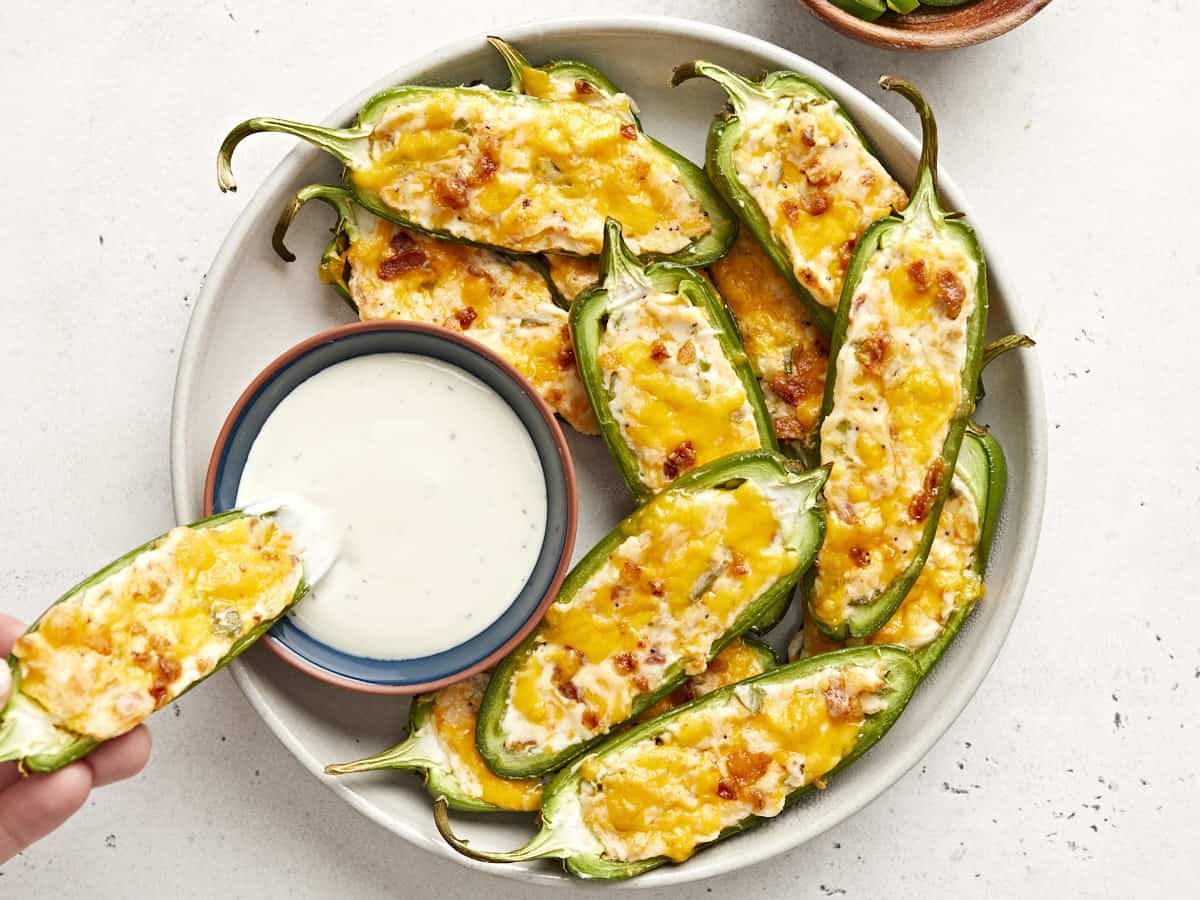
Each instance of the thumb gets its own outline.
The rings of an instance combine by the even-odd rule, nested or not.
[[[12,684],[11,673],[7,660],[0,660],[0,710],[4,707],[7,702],[11,689]]]

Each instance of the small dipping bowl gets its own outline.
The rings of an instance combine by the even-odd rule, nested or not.
[[[266,420],[287,395],[309,378],[331,366],[356,357],[377,354],[403,354],[435,359],[473,376],[497,393],[512,409],[532,440],[546,483],[546,526],[537,559],[522,589],[496,621],[475,636],[447,650],[417,658],[388,660],[354,656],[312,637],[287,615],[268,634],[264,642],[283,660],[307,674],[331,684],[367,693],[414,694],[437,689],[492,667],[532,630],[556,595],[570,563],[577,526],[577,496],[575,475],[570,453],[554,414],[529,382],[501,357],[477,342],[444,329],[418,323],[396,321],[351,324],[325,331],[291,348],[268,365],[244,391],[224,422],[211,457],[204,492],[205,515],[235,508],[239,485],[249,452]],[[304,485],[297,485],[294,493],[303,495]]]

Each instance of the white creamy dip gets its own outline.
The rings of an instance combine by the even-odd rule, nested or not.
[[[288,615],[309,635],[346,653],[380,659],[411,659],[447,650],[484,631],[506,610],[523,587],[539,555],[548,516],[544,475],[531,437],[507,402],[483,382],[455,367],[424,356],[388,352],[353,358],[325,369],[298,386],[271,413],[254,442],[241,477],[237,505],[295,493],[326,510],[340,540],[341,554],[316,589]]]

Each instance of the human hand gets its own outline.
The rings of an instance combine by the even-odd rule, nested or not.
[[[0,763],[0,864],[9,859],[62,824],[82,806],[91,790],[137,774],[146,765],[151,745],[150,732],[142,725],[120,737],[102,744],[84,759],[71,764],[56,772],[22,777],[16,763]],[[0,710],[4,705],[11,689],[11,673],[5,659],[14,642],[25,630],[25,626],[17,620],[0,613]]]

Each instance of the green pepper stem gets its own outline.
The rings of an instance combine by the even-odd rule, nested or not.
[[[466,840],[457,837],[452,831],[449,820],[449,807],[445,797],[438,797],[435,802],[434,819],[438,831],[450,846],[463,855],[478,861],[497,863],[510,863],[549,858],[568,858],[575,852],[572,848],[562,845],[552,830],[544,825],[525,845],[513,851],[505,852],[480,851],[472,849]]]
[[[282,211],[272,233],[272,245],[278,255],[286,262],[293,262],[296,257],[285,245],[284,239],[293,220],[303,205],[311,200],[319,200],[327,204],[337,213],[338,220],[334,231],[344,233],[349,240],[356,241],[359,236],[350,193],[343,188],[331,185],[315,184],[306,187],[297,192]]]
[[[726,90],[736,110],[740,111],[753,101],[766,99],[768,95],[755,83],[723,67],[704,60],[695,60],[677,66],[674,70],[671,82],[672,86],[678,86],[687,80],[699,77],[704,77],[714,81]]]
[[[1011,334],[994,340],[985,346],[982,356],[981,368],[984,368],[996,358],[1011,350],[1022,348],[1028,348],[1036,346],[1036,342],[1031,337],[1021,334]]]
[[[605,224],[605,234],[600,263],[600,283],[610,295],[632,289],[643,289],[650,286],[645,271],[639,259],[632,252],[624,241],[621,224],[613,218],[607,218]]]
[[[930,209],[939,213],[937,196],[938,140],[937,124],[932,109],[924,96],[911,82],[896,76],[884,76],[879,81],[880,87],[887,91],[895,91],[907,99],[917,111],[922,125],[922,149],[916,182],[910,206],[916,208],[926,202]]]
[[[510,73],[510,82],[509,91],[516,93],[524,93],[524,70],[530,67],[528,61],[515,47],[497,36],[487,36],[486,40],[502,57]]]
[[[411,770],[424,771],[430,768],[431,761],[421,756],[415,746],[415,742],[411,737],[377,754],[346,763],[326,765],[324,771],[327,775],[340,775],[379,770]]]
[[[348,167],[352,168],[365,166],[368,161],[365,154],[366,144],[370,132],[367,128],[336,129],[299,123],[271,117],[256,117],[243,122],[230,131],[220,147],[218,158],[218,184],[223,192],[231,192],[237,189],[231,166],[232,155],[238,144],[249,135],[260,132],[279,132],[300,138],[328,152]]]

